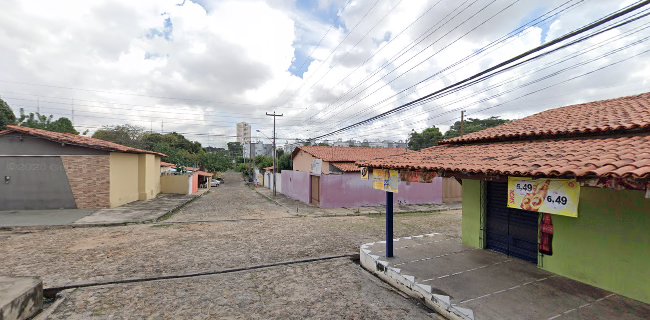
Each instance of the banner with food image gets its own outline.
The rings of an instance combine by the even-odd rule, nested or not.
[[[536,179],[521,177],[508,177],[508,194],[507,207],[530,211],[547,213],[572,217],[578,217],[578,205],[580,193],[580,184],[574,179]]]

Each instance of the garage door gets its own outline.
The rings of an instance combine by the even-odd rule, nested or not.
[[[538,225],[538,212],[533,212],[508,208],[507,205],[507,183],[488,182],[487,190],[486,223],[486,244],[488,249],[504,253],[511,256],[535,263],[537,263]]]

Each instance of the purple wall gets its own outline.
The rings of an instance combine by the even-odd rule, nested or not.
[[[286,170],[282,170],[280,174],[281,174],[281,180],[280,182],[282,193],[290,198],[301,201],[306,203],[310,203],[310,174],[307,172],[302,172]]]
[[[385,192],[373,189],[371,180],[362,180],[357,172],[338,175],[322,175],[320,179],[320,207],[325,208],[355,207],[379,205],[385,204]],[[433,183],[411,183],[408,185],[404,182],[400,182],[398,192],[394,198],[396,203],[411,204],[419,204],[442,203],[442,178],[435,178]]]

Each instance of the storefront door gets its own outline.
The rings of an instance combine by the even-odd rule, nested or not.
[[[518,258],[535,263],[537,263],[538,225],[538,212],[533,212],[508,208],[507,205],[507,183],[493,182],[487,182],[486,229],[486,245],[487,249],[497,251]]]

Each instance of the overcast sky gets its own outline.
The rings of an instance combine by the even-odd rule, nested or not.
[[[221,146],[234,139],[236,122],[246,121],[269,137],[272,132],[272,119],[264,113],[276,111],[285,115],[278,119],[278,136],[282,144],[289,139],[314,137],[385,111],[462,79],[517,54],[551,40],[634,2],[603,0],[516,1],[510,0],[379,0],[265,1],[157,0],[63,1],[3,0],[0,12],[0,95],[18,112],[18,108],[72,118],[78,130],[91,132],[104,125],[133,124],[155,131],[178,131],[206,145]],[[328,139],[405,139],[411,129],[419,130],[435,124],[445,130],[466,110],[468,117],[490,117],[519,118],[553,107],[650,91],[648,42],[650,17],[623,26],[455,93]],[[486,51],[482,48],[498,39],[502,39]]]

